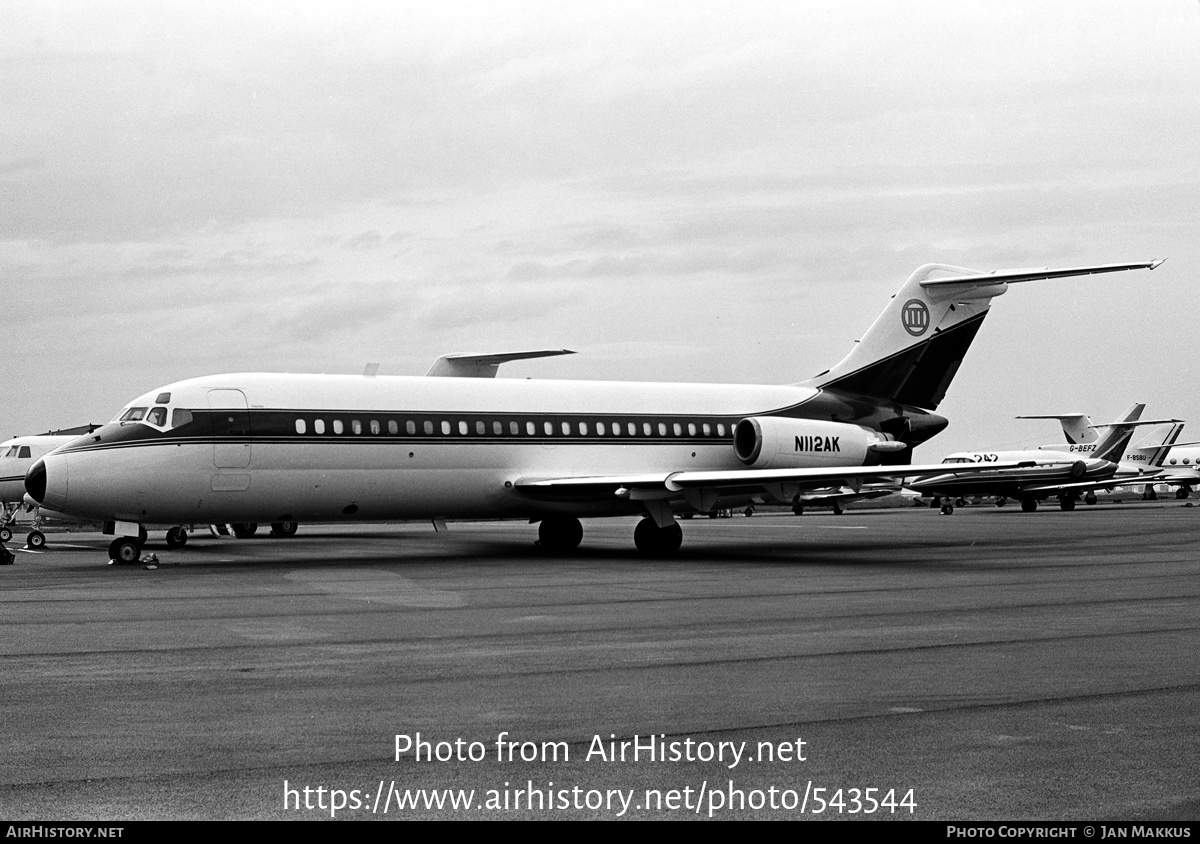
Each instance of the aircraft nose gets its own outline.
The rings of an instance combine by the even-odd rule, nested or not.
[[[66,501],[67,487],[67,464],[65,459],[55,459],[52,466],[48,466],[48,458],[41,458],[26,473],[25,481],[26,493],[41,505],[57,510],[62,509]]]
[[[25,487],[28,494],[40,504],[44,502],[47,483],[47,472],[44,459],[39,459],[27,472],[25,479]]]

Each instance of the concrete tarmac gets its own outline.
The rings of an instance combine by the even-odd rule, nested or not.
[[[11,820],[508,818],[1062,820],[1200,820],[1200,508],[1174,500],[1023,513],[1014,507],[960,507],[949,518],[929,509],[847,510],[683,521],[684,550],[672,560],[643,560],[632,548],[633,519],[586,521],[583,547],[567,558],[535,548],[536,526],[519,523],[454,523],[441,535],[427,524],[303,526],[294,539],[213,537],[197,532],[184,550],[167,550],[158,531],[145,548],[159,557],[159,568],[105,565],[107,539],[97,534],[50,534],[44,552],[17,551],[17,565],[0,569],[0,659],[4,761],[0,769],[0,817]]]

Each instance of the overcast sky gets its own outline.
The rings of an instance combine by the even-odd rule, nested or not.
[[[1054,422],[1013,421],[1015,414],[1079,411],[1105,422],[1142,400],[1147,414],[1196,420],[1183,439],[1200,439],[1197,345],[1200,311],[1200,4],[1193,0],[984,2],[560,3],[64,3],[0,1],[0,273],[6,370],[0,426],[3,436],[108,420],[132,397],[186,376],[250,370],[356,373],[376,361],[382,374],[423,374],[440,354],[567,346],[578,356],[506,365],[502,376],[791,384],[839,361],[915,267],[933,260],[982,270],[1168,258],[1159,270],[1018,285],[998,299],[940,409],[952,425],[915,455],[929,461],[961,448],[1048,443],[1060,437]]]

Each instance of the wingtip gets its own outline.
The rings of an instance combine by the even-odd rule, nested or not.
[[[1164,263],[1166,259],[1158,259],[1151,262],[1150,263],[1148,268],[1151,270],[1155,269],[1163,263]]]

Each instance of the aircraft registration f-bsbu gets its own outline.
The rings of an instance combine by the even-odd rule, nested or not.
[[[556,352],[443,357],[427,377],[388,377],[253,373],[208,376],[169,384],[135,399],[108,425],[57,450],[30,468],[25,484],[31,497],[57,510],[108,521],[115,537],[109,555],[125,562],[138,558],[140,524],[327,522],[412,519],[517,518],[539,521],[539,543],[555,552],[573,549],[582,541],[581,517],[644,515],[633,536],[640,552],[665,555],[679,549],[683,534],[674,515],[760,501],[792,502],[802,491],[946,473],[945,465],[909,466],[910,450],[947,426],[935,411],[995,297],[1014,282],[1152,268],[1161,261],[985,273],[933,263],[915,271],[848,355],[833,368],[798,384],[776,386],[495,379],[495,368],[504,361]],[[964,473],[993,471],[1014,464],[960,467]]]

